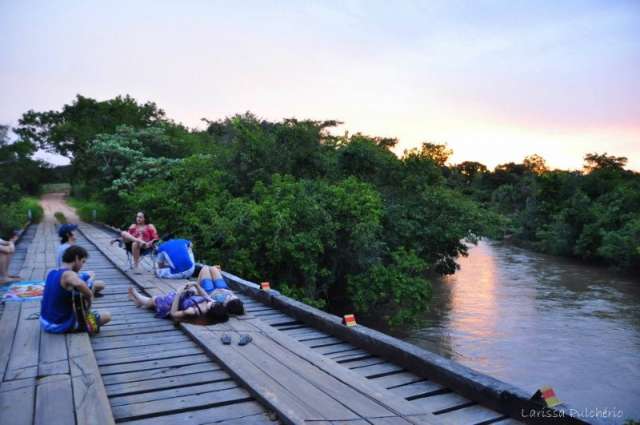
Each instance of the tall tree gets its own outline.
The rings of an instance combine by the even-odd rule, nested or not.
[[[61,111],[50,111],[38,112],[31,110],[23,114],[15,131],[23,141],[55,153],[71,158],[75,166],[81,164],[89,144],[99,133],[111,133],[120,125],[127,125],[134,128],[142,128],[165,120],[165,113],[152,102],[138,104],[136,100],[127,95],[104,101],[98,101],[94,99],[78,95],[70,105],[64,105]]]
[[[626,166],[628,159],[627,157],[617,157],[613,155],[609,155],[605,152],[604,154],[592,153],[586,154],[584,158],[585,163],[584,166],[584,170],[588,173],[599,170],[622,170]]]

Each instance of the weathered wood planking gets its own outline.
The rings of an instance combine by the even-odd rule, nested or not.
[[[33,320],[31,315],[39,312],[40,302],[23,302],[21,306],[16,332],[4,380],[7,381],[32,377],[37,377],[38,367],[40,336],[40,325],[38,319]]]
[[[0,418],[10,418],[10,425],[32,425],[34,417],[34,409],[36,393],[36,386],[34,377],[26,379],[0,383]]]
[[[115,424],[113,416],[100,373],[93,354],[88,336],[84,333],[66,334],[68,348],[75,410],[78,423],[85,425]]]
[[[36,395],[36,403],[34,425],[47,425],[52,423],[69,424],[75,424],[74,406],[72,393],[71,380],[69,374],[47,376],[38,380]]]
[[[4,381],[5,372],[10,359],[11,354],[21,308],[21,303],[8,303],[2,316],[0,319],[0,341],[2,342],[0,345],[0,382]]]

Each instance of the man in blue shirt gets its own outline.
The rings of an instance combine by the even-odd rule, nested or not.
[[[93,293],[78,275],[88,257],[88,253],[84,248],[77,246],[71,246],[64,253],[62,257],[63,267],[51,270],[47,276],[44,293],[41,303],[40,323],[44,331],[52,333],[66,333],[84,329],[78,329],[78,322],[74,313],[72,291],[76,290],[91,301],[93,297]],[[111,321],[111,314],[105,311],[99,312],[93,309],[89,314],[94,316],[95,320],[101,326]]]
[[[194,255],[191,248],[191,241],[183,239],[171,239],[159,245],[157,249],[156,260],[157,266],[156,271],[156,275],[161,278],[176,279],[185,279],[191,277],[194,272],[195,266],[195,262]]]

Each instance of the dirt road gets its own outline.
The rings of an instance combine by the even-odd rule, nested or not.
[[[74,209],[69,206],[65,201],[66,193],[48,193],[43,195],[40,201],[44,211],[43,221],[55,223],[57,222],[54,216],[55,212],[60,212],[64,214],[68,223],[78,223],[80,220]]]

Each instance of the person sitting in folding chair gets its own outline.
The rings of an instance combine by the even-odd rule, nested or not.
[[[183,239],[170,239],[160,244],[156,250],[156,273],[157,277],[171,279],[187,279],[193,275],[196,265],[192,249],[192,245],[191,241]]]
[[[133,256],[133,261],[132,268],[134,273],[139,274],[143,273],[139,265],[141,257],[153,252],[153,245],[159,240],[157,231],[154,225],[150,223],[148,216],[144,212],[140,211],[136,214],[136,222],[130,226],[128,230],[120,233],[125,245],[125,249]]]

